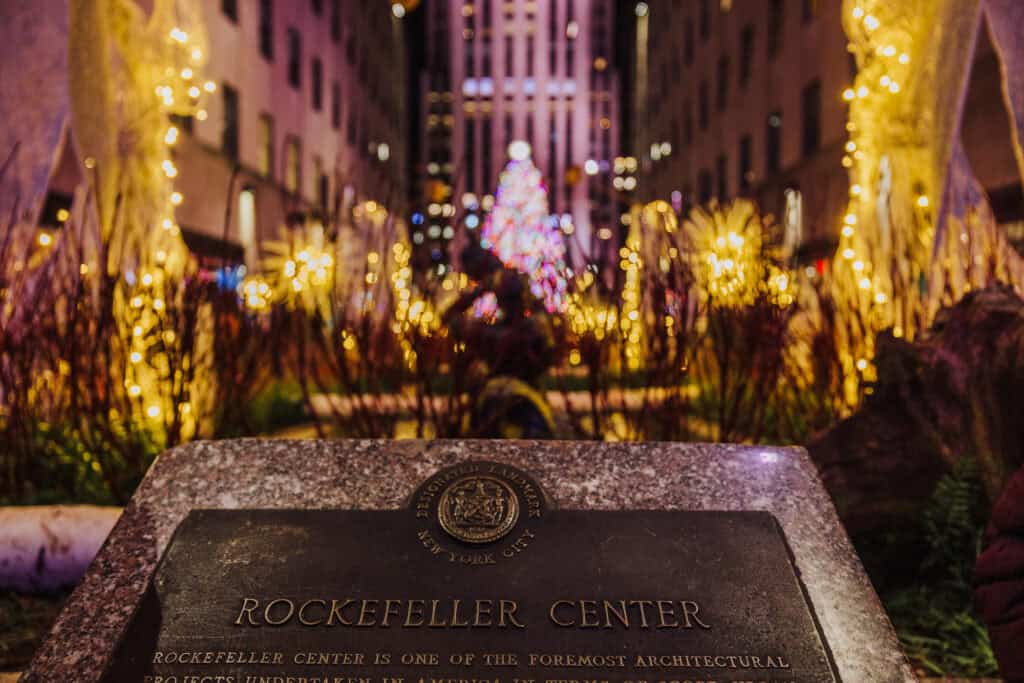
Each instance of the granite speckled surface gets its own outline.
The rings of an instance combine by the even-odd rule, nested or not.
[[[484,459],[513,464],[534,475],[558,507],[569,509],[639,509],[768,510],[780,521],[843,680],[847,683],[915,681],[895,635],[805,451],[794,448],[772,448],[714,444],[475,441],[295,441],[245,440],[191,443],[163,454],[154,464],[22,678],[22,682],[97,682],[141,597],[158,560],[177,525],[191,508],[319,508],[385,509],[402,507],[416,486],[439,468],[468,459]]]

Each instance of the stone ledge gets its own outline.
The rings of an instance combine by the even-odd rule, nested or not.
[[[194,508],[305,508],[391,509],[400,508],[419,483],[438,469],[469,459],[486,459],[516,465],[532,474],[560,507],[571,509],[629,509],[764,510],[773,513],[781,524],[843,680],[861,683],[901,683],[915,680],[885,613],[804,450],[719,444],[484,441],[296,441],[244,439],[218,442],[195,442],[164,453],[154,464],[24,675],[25,683],[72,680],[85,683],[98,681],[144,593],[156,564],[178,523]]]

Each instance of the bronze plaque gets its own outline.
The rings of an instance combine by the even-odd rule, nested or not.
[[[195,510],[179,526],[104,680],[149,683],[642,683],[729,682],[818,683],[840,680],[775,517],[765,512],[583,511],[554,509],[531,477],[506,465],[472,461],[443,470],[419,487],[405,510]]]

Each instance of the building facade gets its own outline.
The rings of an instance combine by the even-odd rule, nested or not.
[[[419,11],[424,12],[425,58],[419,77],[423,139],[419,168],[424,214],[413,235],[414,242],[431,252],[435,261],[445,260],[464,228],[475,229],[490,205],[512,140],[525,140],[531,144],[533,160],[544,176],[549,198],[549,212],[558,217],[566,234],[573,263],[594,262],[612,249],[612,225],[617,222],[616,197],[609,194],[612,160],[619,151],[619,81],[614,52],[614,4],[613,0],[426,0]]]
[[[407,194],[405,167],[407,116],[405,109],[405,62],[400,22],[387,3],[355,3],[342,0],[203,0],[210,53],[205,75],[219,86],[208,99],[206,120],[192,122],[177,151],[181,171],[177,185],[186,199],[178,209],[178,221],[192,250],[202,253],[212,237],[242,248],[251,266],[254,258],[253,245],[274,236],[289,219],[316,213],[328,222],[353,201],[372,200],[389,207],[404,209]],[[231,218],[224,234],[225,215]]]
[[[178,135],[172,154],[175,188],[183,198],[175,214],[186,244],[201,263],[259,266],[259,243],[278,238],[281,228],[313,217],[329,226],[356,202],[369,201],[403,213],[408,209],[406,63],[401,22],[388,3],[360,3],[343,0],[201,0],[208,47],[206,67],[196,76],[198,87],[208,78],[215,86],[195,117],[174,120]],[[67,206],[80,177],[74,159],[63,160],[51,186],[50,196],[41,221],[44,225],[61,206]]]
[[[722,201],[739,196],[751,197],[784,228],[786,242],[799,262],[822,265],[835,251],[848,199],[849,179],[843,164],[847,139],[847,101],[857,70],[841,21],[843,0],[654,0],[632,3],[636,18],[634,84],[631,103],[633,125],[630,144],[639,161],[638,199],[669,199],[679,213],[714,198]],[[998,60],[984,30],[976,49],[960,134],[971,164],[990,199],[996,217],[1014,243],[1024,243],[1024,194],[1011,146],[1004,144],[1011,134]]]
[[[798,233],[789,239],[800,247],[802,261],[830,255],[848,196],[848,175],[842,164],[846,134],[847,107],[841,95],[855,77],[856,65],[847,50],[840,14],[842,0],[764,0],[732,2],[725,0],[655,1],[637,4],[636,59],[633,148],[640,160],[639,198],[670,200],[678,212],[715,198],[722,201],[739,196],[755,198],[764,212]]]

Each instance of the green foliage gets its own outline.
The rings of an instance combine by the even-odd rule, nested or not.
[[[949,473],[940,480],[921,514],[919,531],[925,550],[917,568],[915,585],[896,590],[882,597],[907,654],[916,665],[927,674],[968,677],[997,675],[998,670],[985,627],[973,610],[971,578],[975,561],[980,550],[986,507],[977,461],[972,458],[961,458]]]
[[[31,470],[25,480],[26,490],[16,498],[10,499],[0,495],[0,504],[45,504],[74,502],[100,505],[123,504],[133,491],[160,450],[159,445],[142,429],[122,430],[117,423],[106,425],[107,429],[100,433],[94,430],[88,432],[89,443],[83,437],[86,433],[69,425],[35,422],[28,426],[30,446],[33,457],[30,463]]]
[[[271,383],[262,391],[253,396],[247,408],[250,433],[257,434],[267,434],[301,423],[307,419],[301,389],[296,383],[279,381]],[[240,436],[233,433],[231,436]]]
[[[986,501],[977,460],[973,458],[960,458],[954,465],[952,471],[940,479],[922,515],[922,532],[930,550],[923,563],[923,570],[948,571],[949,578],[959,585],[969,588],[975,560],[980,553],[986,508]]]
[[[35,649],[57,616],[66,596],[62,594],[51,596],[24,596],[12,593],[0,592],[0,623],[3,627],[0,631],[0,671],[20,670],[27,665]]]
[[[998,675],[998,667],[993,654],[986,629],[971,609],[969,596],[948,587],[927,585],[910,588],[892,595],[885,602],[904,649],[916,667],[928,674],[937,676],[978,677]]]

